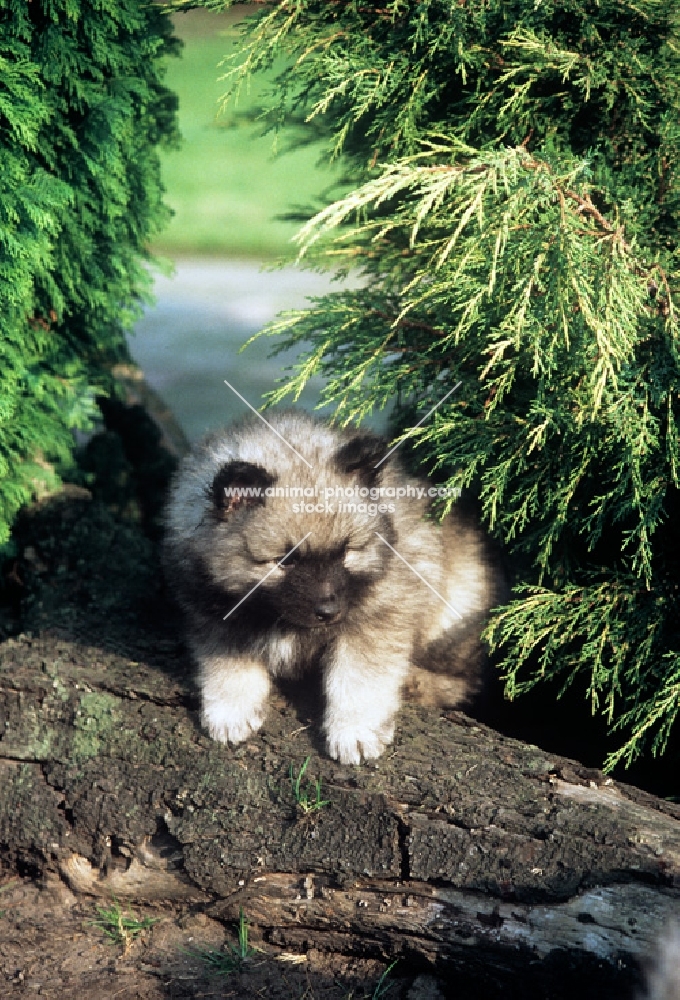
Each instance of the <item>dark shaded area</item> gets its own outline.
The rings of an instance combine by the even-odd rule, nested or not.
[[[167,488],[178,460],[162,445],[160,429],[144,407],[112,399],[100,401],[105,426],[80,450],[78,470],[58,494],[38,501],[21,513],[13,534],[17,555],[3,566],[2,625],[6,636],[26,631],[70,638],[121,655],[135,655],[168,671],[187,668],[179,639],[178,616],[168,600],[160,569],[157,544],[161,531],[161,514]]]
[[[177,465],[177,459],[163,446],[161,429],[142,404],[128,405],[119,399],[102,397],[99,402],[108,434],[104,439],[94,438],[88,446],[82,461],[83,468],[95,474],[95,497],[109,506],[116,503],[116,498],[106,494],[115,485],[116,479],[111,473],[111,451],[123,453],[117,465],[128,464],[119,487],[124,487],[136,500],[142,526],[147,534],[157,542],[162,532],[162,511],[170,479]]]
[[[536,745],[546,750],[582,761],[587,767],[599,769],[607,754],[620,744],[621,740],[609,734],[607,726],[602,716],[594,716],[582,689],[572,686],[566,691],[560,694],[560,685],[554,682],[543,682],[511,703],[504,699],[500,682],[496,680],[494,697],[481,717],[486,724],[508,735]],[[649,751],[626,769],[622,764],[617,766],[612,773],[613,778],[639,787],[653,794],[680,803],[680,734],[676,725],[664,754],[656,757]]]

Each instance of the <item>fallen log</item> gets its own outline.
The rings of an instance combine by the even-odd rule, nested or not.
[[[196,902],[220,918],[233,919],[242,907],[265,940],[290,950],[313,948],[463,962],[498,971],[539,963],[560,952],[621,967],[649,953],[662,927],[680,910],[680,809],[572,763],[503,737],[456,713],[441,714],[413,709],[404,710],[393,751],[382,760],[359,768],[341,766],[323,756],[313,722],[286,701],[275,703],[261,736],[234,750],[215,744],[198,730],[190,690],[162,671],[99,649],[57,639],[20,637],[0,646],[0,772],[0,842],[7,860],[44,873],[56,869],[74,890],[106,897]],[[308,774],[320,780],[325,806],[306,814],[296,802],[291,781],[309,755]]]
[[[360,767],[342,766],[326,757],[318,726],[318,693],[298,687],[275,699],[262,732],[234,749],[212,742],[199,728],[188,660],[174,629],[175,613],[159,589],[157,569],[137,527],[120,524],[81,490],[55,499],[32,514],[29,569],[34,574],[22,619],[31,631],[0,643],[0,856],[6,865],[43,876],[58,873],[74,891],[110,898],[181,903],[228,921],[243,911],[260,940],[287,950],[329,950],[436,964],[476,985],[470,996],[590,996],[626,996],[640,962],[680,907],[680,808],[564,758],[507,738],[461,714],[406,707],[400,715],[394,746],[380,760]],[[108,538],[93,557],[85,558],[84,537]]]

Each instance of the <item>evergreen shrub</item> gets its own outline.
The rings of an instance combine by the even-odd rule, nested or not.
[[[96,414],[95,395],[112,391],[111,366],[128,359],[124,333],[136,316],[149,279],[142,265],[148,240],[165,220],[156,146],[174,138],[175,97],[162,85],[162,59],[175,48],[169,17],[154,3],[137,0],[0,0],[0,314],[3,320],[0,353],[0,544],[6,542],[16,510],[39,491],[56,486],[59,470],[71,460],[74,429],[89,427]]]
[[[504,543],[519,573],[510,602],[493,615],[487,638],[501,654],[507,693],[512,697],[547,677],[578,686],[620,735],[606,765],[632,761],[644,745],[663,751],[680,707],[680,506],[678,499],[680,372],[678,313],[680,190],[680,17],[676,0],[383,0],[280,0],[262,5],[248,23],[234,84],[286,53],[290,61],[271,100],[271,124],[302,116],[327,129],[330,155],[344,157],[354,190],[313,217],[299,234],[301,253],[318,266],[362,269],[366,287],[333,293],[272,325],[283,347],[313,342],[292,378],[274,398],[297,393],[312,374],[324,374],[340,421],[356,421],[398,396],[402,403],[401,427],[406,431],[459,381],[460,385],[411,436],[424,463],[448,474],[450,485],[476,490],[488,528]]]

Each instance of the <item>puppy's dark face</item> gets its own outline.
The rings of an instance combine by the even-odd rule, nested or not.
[[[284,577],[271,592],[271,597],[283,618],[295,626],[305,628],[331,628],[341,623],[345,619],[350,606],[361,601],[363,594],[371,584],[370,574],[351,574],[345,563],[346,551],[344,547],[341,551],[320,554],[312,552],[296,559],[296,552],[283,563]]]
[[[251,529],[248,546],[250,559],[242,564],[248,580],[248,588],[257,587],[251,600],[254,604],[264,603],[276,617],[302,629],[333,629],[341,626],[353,609],[361,608],[369,591],[381,580],[392,557],[391,551],[378,539],[373,531],[364,530],[346,535],[344,540],[324,539],[323,529],[328,523],[320,519],[316,532],[312,532],[299,548],[286,556],[285,549],[290,549],[290,536],[283,536],[279,545],[275,543],[271,520],[266,508],[247,517]],[[383,525],[383,533],[390,535],[390,525]]]

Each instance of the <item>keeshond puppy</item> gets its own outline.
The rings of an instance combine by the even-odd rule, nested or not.
[[[479,692],[484,657],[479,638],[484,616],[499,596],[499,578],[487,555],[483,535],[460,517],[448,516],[441,525],[427,515],[438,490],[429,482],[408,478],[383,439],[365,431],[334,429],[302,412],[268,413],[266,423],[254,416],[222,432],[212,434],[184,460],[176,476],[167,507],[164,561],[168,582],[186,615],[189,643],[198,666],[203,723],[216,741],[239,743],[253,734],[264,722],[272,678],[298,677],[306,670],[320,670],[325,703],[323,727],[330,755],[347,765],[378,757],[393,739],[395,717],[404,689],[425,704],[465,705]]]

